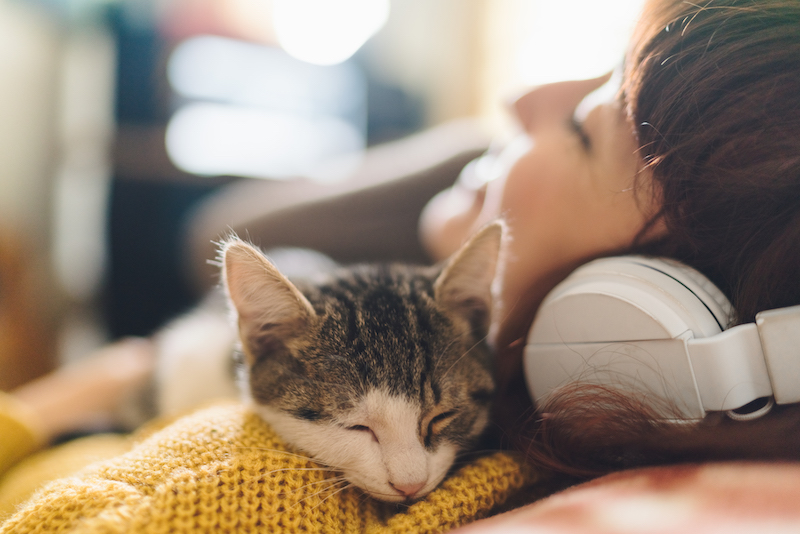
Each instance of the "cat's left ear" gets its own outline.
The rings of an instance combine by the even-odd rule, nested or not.
[[[485,332],[488,328],[489,318],[492,305],[492,285],[496,274],[504,228],[502,221],[496,221],[484,227],[478,232],[449,259],[434,285],[435,299],[443,306],[467,319],[474,330]]]

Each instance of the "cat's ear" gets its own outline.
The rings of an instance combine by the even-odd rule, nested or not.
[[[223,281],[227,293],[238,315],[238,324],[246,358],[250,360],[257,359],[261,353],[274,349],[274,344],[283,344],[288,338],[297,337],[316,315],[310,303],[300,291],[256,248],[238,239],[231,239],[221,246]]]
[[[444,307],[466,318],[472,326],[473,330],[484,331],[488,328],[489,318],[492,305],[492,285],[496,274],[504,228],[504,223],[497,221],[484,227],[479,231],[449,259],[434,285],[435,299]]]

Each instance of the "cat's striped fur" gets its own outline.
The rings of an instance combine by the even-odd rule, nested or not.
[[[432,490],[445,477],[458,453],[473,444],[485,428],[494,387],[490,353],[485,340],[488,328],[493,281],[503,228],[498,222],[483,229],[443,266],[367,265],[339,269],[314,282],[287,279],[258,249],[234,237],[221,246],[223,280],[238,329],[242,360],[240,385],[255,409],[288,443],[343,474],[344,478],[379,499],[398,502],[419,498]]]

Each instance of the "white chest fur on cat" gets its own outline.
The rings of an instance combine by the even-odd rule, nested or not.
[[[489,351],[485,343],[492,293],[492,286],[502,235],[502,224],[492,224],[481,231],[440,269],[392,265],[347,268],[329,280],[295,286],[255,248],[234,238],[222,246],[223,280],[234,317],[233,328],[212,305],[181,320],[160,334],[162,382],[175,390],[158,394],[162,411],[179,411],[210,396],[231,395],[230,350],[236,343],[244,358],[240,373],[240,387],[244,399],[285,441],[377,499],[393,502],[416,500],[433,490],[448,473],[458,453],[471,446],[487,425],[490,398],[494,390]]]
[[[158,414],[169,416],[180,414],[208,401],[219,398],[238,398],[240,393],[232,374],[232,353],[236,340],[236,332],[226,314],[217,306],[207,304],[173,322],[159,333],[156,339],[159,353],[156,363],[156,385],[155,400]]]

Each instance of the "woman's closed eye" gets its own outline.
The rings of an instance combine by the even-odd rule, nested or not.
[[[589,150],[591,147],[591,141],[583,126],[584,125],[573,116],[570,118],[569,123],[570,130],[577,136],[585,150]]]

